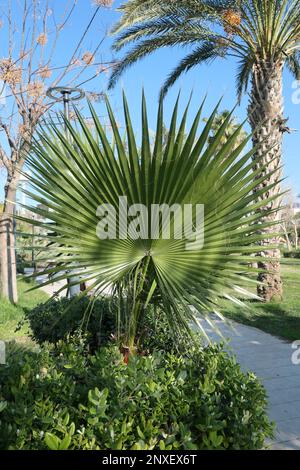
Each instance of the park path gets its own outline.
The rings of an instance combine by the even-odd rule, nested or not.
[[[292,356],[295,351],[292,347],[292,343],[282,340],[255,328],[235,323],[232,323],[232,327],[220,320],[216,320],[218,327],[226,339],[230,338],[229,347],[236,356],[239,363],[244,371],[252,370],[262,382],[267,391],[269,399],[269,405],[268,412],[270,417],[276,424],[276,433],[275,438],[272,442],[268,442],[268,448],[275,450],[300,450],[300,365],[293,365]],[[211,340],[220,342],[220,337],[208,326],[204,325]]]
[[[42,286],[41,289],[42,290],[47,293],[50,297],[54,296],[65,284],[67,282],[63,281],[54,281],[54,282],[45,286]],[[36,283],[41,284],[47,281],[48,277],[44,275],[43,275],[36,277]],[[58,293],[58,297],[65,297],[66,295],[66,289]]]

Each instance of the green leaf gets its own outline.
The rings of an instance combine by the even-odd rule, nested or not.
[[[166,446],[165,448],[165,444],[163,440],[160,440],[159,442],[159,446],[160,450],[165,450]]]
[[[145,436],[143,432],[141,431],[140,426],[137,426],[137,432],[139,437],[143,440],[145,439]]]
[[[4,410],[7,406],[7,402],[5,401],[0,401],[0,412],[4,411]]]
[[[44,439],[47,446],[50,450],[59,450],[60,448],[61,440],[56,436],[53,433],[47,432]]]
[[[64,438],[61,441],[59,445],[59,450],[66,450],[70,447],[71,441],[71,436],[68,434],[66,434]]]

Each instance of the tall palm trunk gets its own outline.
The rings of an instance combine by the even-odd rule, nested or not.
[[[3,298],[7,298],[13,303],[17,303],[18,300],[17,285],[16,254],[15,245],[15,236],[13,215],[16,199],[16,191],[19,178],[19,174],[16,173],[9,176],[5,192],[5,199],[3,211],[0,218],[0,294]]]
[[[254,156],[255,168],[261,168],[260,176],[264,174],[270,174],[269,180],[258,184],[256,191],[263,189],[268,183],[275,183],[274,187],[258,196],[258,200],[266,199],[280,193],[281,166],[282,146],[284,128],[283,109],[283,91],[282,86],[283,62],[270,63],[265,62],[256,64],[253,68],[251,97],[248,112],[253,134],[253,143],[257,150]],[[258,280],[264,284],[258,284],[258,293],[266,302],[275,299],[281,299],[283,291],[280,270],[280,248],[273,249],[271,245],[278,245],[279,239],[274,237],[268,238],[275,228],[269,227],[260,231],[267,236],[261,244],[263,248],[261,255],[267,260],[259,262],[259,268],[265,271],[260,274]],[[266,214],[266,209],[277,209],[281,202],[276,199],[268,203],[266,207],[261,209],[261,221],[276,221],[279,217],[278,212]],[[268,258],[273,258],[271,262]],[[264,164],[268,167],[263,168]]]

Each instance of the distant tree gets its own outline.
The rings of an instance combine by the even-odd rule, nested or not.
[[[6,100],[7,115],[2,111],[0,121],[0,129],[4,137],[0,145],[0,165],[6,169],[5,199],[0,221],[0,295],[15,303],[18,299],[16,281],[16,260],[13,216],[19,179],[28,154],[36,127],[40,119],[48,112],[55,102],[46,96],[47,88],[59,85],[63,82],[64,86],[83,85],[107,71],[112,64],[96,61],[104,36],[95,31],[92,37],[97,38],[92,50],[87,50],[85,43],[102,6],[108,6],[113,2],[95,1],[95,8],[87,19],[82,21],[83,31],[78,37],[73,30],[71,36],[74,40],[74,51],[60,65],[56,61],[55,54],[59,48],[64,48],[62,36],[75,14],[78,4],[77,0],[66,0],[58,2],[47,0],[23,0],[17,1],[7,0],[0,11],[2,31],[0,69],[0,79],[2,83],[1,100]],[[91,98],[96,97],[94,92]]]
[[[244,129],[241,129],[241,125],[235,116],[233,116],[231,112],[225,109],[223,112],[217,113],[213,122],[212,127],[211,134],[208,141],[212,144],[215,139],[218,132],[223,124],[227,121],[227,127],[220,141],[219,148],[216,150],[219,151],[221,147],[225,145],[228,141],[230,137],[239,130],[239,137],[236,142],[236,147],[246,139],[247,135]],[[207,122],[207,119],[204,119],[204,122]]]
[[[290,190],[284,201],[283,208],[281,211],[281,226],[284,234],[286,246],[288,251],[297,250],[299,245],[299,234],[300,214],[295,211],[295,203],[296,199],[292,191]]]

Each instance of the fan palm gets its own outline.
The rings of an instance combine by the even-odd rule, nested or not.
[[[283,133],[289,130],[283,115],[282,75],[285,64],[296,77],[299,72],[300,21],[300,0],[134,0],[130,0],[118,8],[123,14],[113,31],[118,35],[113,48],[117,51],[128,45],[134,44],[133,49],[129,51],[116,67],[110,79],[110,86],[114,85],[124,70],[139,60],[160,48],[172,46],[189,46],[191,50],[171,73],[162,88],[163,96],[182,73],[203,63],[209,63],[218,58],[234,57],[238,60],[237,89],[239,99],[251,81],[251,94],[248,112],[249,119],[253,132],[253,142],[256,149],[254,159],[261,175],[271,173],[274,184],[271,194],[278,194],[280,190],[282,143]],[[271,249],[268,245],[276,240],[268,239],[268,229],[265,229],[266,238],[262,243],[265,255],[274,258],[272,262],[261,262],[260,266],[263,270],[259,277],[263,284],[259,284],[258,292],[266,300],[282,296],[282,284],[280,276],[280,251]],[[263,188],[265,182],[257,185],[256,192]],[[268,216],[262,209],[262,221]],[[278,205],[278,200],[273,200],[272,207]],[[267,198],[270,194],[265,192],[261,198]],[[269,217],[274,220],[274,214]]]
[[[261,238],[256,229],[269,226],[269,222],[261,224],[256,209],[270,203],[274,196],[266,201],[255,202],[252,153],[242,154],[249,140],[249,136],[236,147],[236,143],[240,137],[241,127],[236,130],[223,147],[219,146],[232,117],[228,115],[216,135],[213,143],[209,143],[209,137],[218,108],[214,110],[199,136],[197,135],[203,104],[200,108],[189,131],[185,130],[188,111],[187,107],[177,129],[178,100],[175,106],[167,138],[167,144],[163,146],[163,105],[160,101],[154,145],[151,145],[145,98],[142,103],[142,135],[140,149],[136,141],[127,104],[124,96],[124,111],[126,127],[126,141],[121,136],[110,105],[107,100],[107,109],[113,134],[113,144],[109,141],[94,109],[90,104],[94,127],[92,131],[78,111],[77,116],[80,129],[76,129],[67,120],[68,136],[53,124],[43,128],[29,158],[32,190],[26,192],[34,202],[26,208],[39,216],[32,219],[20,218],[48,230],[48,244],[43,261],[57,266],[45,269],[44,274],[55,274],[57,280],[79,276],[96,295],[101,295],[107,287],[115,287],[124,302],[125,291],[128,311],[125,346],[132,349],[136,339],[136,331],[149,302],[162,304],[174,333],[181,334],[190,331],[190,322],[198,320],[195,311],[202,313],[218,312],[218,300],[225,297],[239,303],[238,296],[245,292],[247,282],[257,282],[250,277],[258,271],[248,267],[252,254],[258,251],[256,244]],[[195,243],[187,231],[185,238],[177,236],[182,229],[176,224],[183,215],[175,211],[170,215],[171,227],[169,237],[163,236],[164,222],[149,221],[149,227],[157,229],[157,236],[148,234],[134,238],[131,232],[119,236],[119,230],[123,230],[127,213],[123,211],[116,222],[117,235],[99,236],[100,208],[104,206],[119,213],[121,197],[127,197],[128,207],[141,203],[148,209],[166,204],[170,207],[177,203],[179,207],[204,205],[205,209],[203,248],[199,243],[192,249],[190,243]],[[193,211],[192,227],[198,224],[195,211]],[[264,176],[258,179],[259,184],[265,181]],[[260,170],[254,170],[257,179]]]

